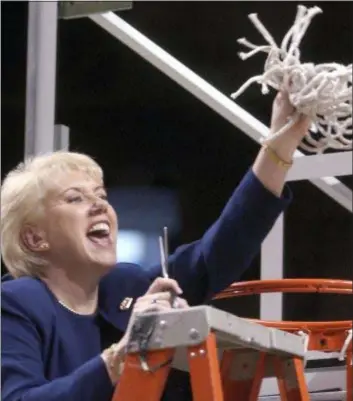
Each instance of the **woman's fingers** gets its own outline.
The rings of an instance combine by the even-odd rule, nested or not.
[[[144,308],[149,305],[154,305],[159,304],[171,306],[170,301],[171,300],[165,297],[156,298],[142,297],[139,302],[136,302],[135,307],[135,311],[138,307],[139,309]]]
[[[143,297],[144,299],[151,300],[166,300],[170,301],[172,295],[170,291],[165,291],[161,292],[158,292],[150,294],[148,293],[144,296]]]
[[[284,91],[280,91],[277,95],[273,103],[272,111],[271,124],[271,130],[273,133],[279,130],[288,123],[289,119],[295,117],[296,110],[290,102],[288,93]],[[309,117],[302,115],[300,115],[294,126],[289,130],[294,134],[298,133],[299,136],[304,136],[310,127],[311,122]]]
[[[160,300],[159,302],[155,303],[141,303],[139,306],[138,304],[134,310],[134,313],[138,313],[155,312],[159,311],[159,312],[171,310],[171,306],[169,302],[164,300]]]
[[[181,295],[182,291],[178,284],[175,280],[167,278],[163,278],[159,277],[152,283],[147,292],[146,295],[162,292],[167,291],[174,291],[176,294]]]
[[[173,305],[170,304],[173,299],[173,295],[169,292],[160,292],[162,293],[149,294],[137,299],[134,310],[140,310],[144,308],[149,305],[163,305],[168,307],[168,309],[175,308],[181,309],[189,307],[189,306],[186,300],[178,297],[174,299]]]
[[[181,298],[177,297],[179,298],[176,298],[173,304],[174,307],[178,309],[182,309],[189,308],[188,302],[185,299]]]
[[[169,310],[173,308],[183,309],[188,307],[188,303],[183,299],[178,297],[174,299],[174,294],[180,295],[182,291],[178,284],[175,280],[171,279],[163,278],[157,278],[151,285],[145,295],[137,299],[134,308],[134,312],[159,311],[165,310]],[[173,305],[170,304],[173,300]]]
[[[288,118],[289,118],[295,113],[295,109],[290,103],[289,98],[287,92],[278,92],[278,93],[273,103],[272,112],[271,124],[272,130],[276,131],[288,122]]]
[[[151,294],[147,294],[137,299],[136,304],[139,304],[140,302],[145,303],[150,303],[162,301],[167,301],[170,303],[172,296],[172,295],[170,291],[166,291],[162,292],[159,292]]]

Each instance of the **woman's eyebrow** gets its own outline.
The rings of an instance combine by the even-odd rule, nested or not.
[[[59,195],[63,195],[67,192],[71,190],[76,191],[82,193],[83,193],[87,192],[85,188],[75,187],[69,187],[62,191]],[[105,187],[102,185],[98,185],[100,186],[95,187],[93,191],[96,192],[100,190],[102,190],[106,191]]]
[[[61,194],[59,195],[62,195],[71,190],[78,191],[76,192],[81,192],[81,193],[83,192],[82,188],[76,187],[71,187],[67,188],[59,193]]]

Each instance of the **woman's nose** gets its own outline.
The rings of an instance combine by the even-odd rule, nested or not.
[[[93,214],[105,213],[107,210],[107,202],[104,200],[100,198],[96,198],[92,203],[92,205],[90,209],[90,212]]]

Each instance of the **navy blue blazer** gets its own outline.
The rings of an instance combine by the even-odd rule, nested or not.
[[[110,401],[113,391],[104,363],[99,355],[104,348],[120,339],[126,329],[132,310],[120,310],[119,305],[126,296],[135,299],[145,293],[152,280],[161,275],[161,266],[155,266],[147,271],[133,264],[120,263],[101,280],[99,291],[99,304],[97,313],[93,316],[83,316],[72,313],[59,304],[53,295],[41,280],[28,277],[13,279],[7,275],[2,281],[2,359],[2,401]],[[279,199],[265,188],[250,169],[233,194],[219,218],[209,229],[200,240],[180,247],[169,259],[171,274],[179,283],[184,292],[183,296],[192,306],[203,303],[238,279],[259,251],[261,243],[279,215],[290,201],[291,195],[287,186]],[[185,383],[171,376],[164,399],[183,401],[188,399]]]

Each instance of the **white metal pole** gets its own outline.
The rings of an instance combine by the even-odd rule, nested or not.
[[[270,232],[262,243],[261,251],[260,280],[277,279],[282,279],[284,270],[283,266],[284,246],[284,223],[283,212],[278,218]],[[270,293],[266,294],[261,294],[260,299],[260,318],[264,320],[282,320],[283,297],[281,293]]]
[[[47,1],[43,2],[35,1],[30,1],[28,5],[29,9],[28,16],[27,70],[26,105],[25,140],[25,157],[45,152],[49,152],[54,150],[54,130],[55,108],[56,66],[57,40],[57,23],[58,9],[56,1]]]
[[[68,151],[69,149],[69,127],[59,124],[54,126],[54,149],[52,149],[56,151],[60,150],[64,150]]]
[[[112,12],[92,15],[89,18],[141,56],[207,105],[254,140],[258,142],[268,135],[269,129],[262,123],[235,103],[229,98],[215,88],[141,33]],[[310,180],[313,184],[348,210],[353,211],[351,198],[344,198],[342,194],[350,190],[343,184],[334,177],[325,177],[317,180]],[[344,188],[346,189],[336,196],[336,188]],[[296,150],[295,157],[301,157],[304,155],[300,152]],[[328,181],[329,178],[331,182],[335,181],[335,190]]]

